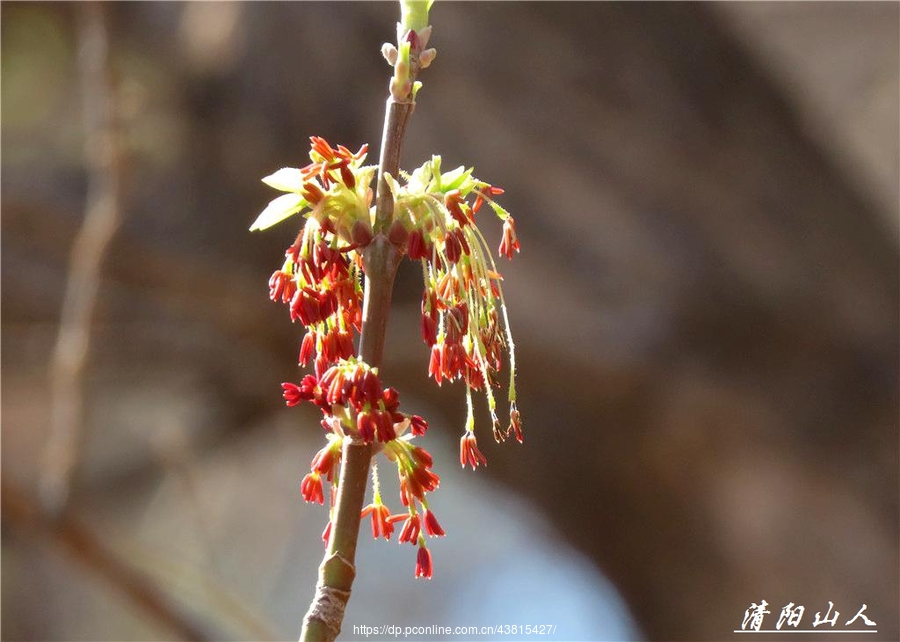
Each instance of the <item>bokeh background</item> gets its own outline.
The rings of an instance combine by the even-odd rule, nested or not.
[[[476,165],[477,175],[508,190],[502,201],[516,217],[523,252],[503,270],[516,344],[526,444],[494,444],[480,415],[487,469],[462,473],[454,462],[465,409],[461,386],[434,387],[426,378],[427,351],[418,338],[419,272],[411,265],[398,276],[383,375],[432,426],[426,439],[444,483],[432,502],[450,536],[433,544],[437,576],[430,584],[413,581],[414,549],[361,537],[358,578],[342,636],[357,640],[353,625],[557,625],[551,640],[729,640],[751,602],[768,601],[770,629],[787,602],[806,606],[802,629],[832,600],[842,626],[864,603],[883,640],[898,639],[898,23],[897,3],[437,3],[431,14],[438,59],[427,72],[403,153],[408,168],[439,152],[446,166]],[[389,71],[378,50],[394,34],[394,3],[109,3],[4,3],[2,7],[2,638],[8,640],[294,639],[312,593],[326,513],[302,502],[297,485],[321,439],[314,410],[282,407],[279,382],[299,377],[294,361],[301,334],[267,298],[266,280],[293,236],[293,223],[253,235],[246,228],[274,193],[258,180],[279,167],[303,165],[310,134],[377,152]],[[485,218],[487,237],[499,241],[499,226]]]

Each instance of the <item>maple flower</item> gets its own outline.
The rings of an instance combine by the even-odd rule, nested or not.
[[[300,387],[295,384],[288,382],[281,383],[283,390],[283,397],[289,407],[294,406],[302,402],[305,398],[304,394]]]
[[[510,410],[510,425],[507,432],[512,431],[519,442],[523,443],[523,434],[521,424],[520,414],[514,402]]]
[[[515,222],[513,218],[509,217],[503,222],[503,235],[500,245],[498,249],[498,253],[508,258],[506,259],[512,259],[514,253],[519,252],[520,248],[519,242],[515,230]]]
[[[301,482],[301,493],[305,501],[309,503],[315,503],[324,504],[324,498],[322,482],[320,473],[312,472],[305,476]]]
[[[399,537],[399,542],[416,544],[420,531],[420,519],[418,514],[413,510],[407,514],[392,515],[388,520],[394,523],[401,520],[405,520]]]
[[[475,435],[471,432],[467,432],[461,437],[460,444],[460,462],[463,469],[468,464],[474,470],[479,464],[487,466],[487,460],[478,448]]]
[[[280,300],[284,303],[288,303],[293,297],[296,292],[297,287],[292,275],[283,268],[274,272],[270,278],[269,282],[270,298],[273,302]]]
[[[521,424],[516,407],[515,372],[515,351],[501,285],[502,277],[497,269],[488,246],[475,221],[476,214],[486,203],[503,222],[503,233],[498,254],[511,258],[520,248],[513,217],[493,199],[504,191],[474,177],[472,168],[459,167],[442,173],[440,156],[435,156],[411,173],[400,172],[398,177],[384,175],[394,199],[394,216],[389,237],[412,260],[421,261],[424,285],[421,309],[421,335],[430,352],[427,373],[440,386],[444,380],[464,380],[468,391],[481,390],[486,397],[496,440],[501,441],[512,431],[521,442]],[[509,377],[510,428],[506,431],[499,429],[494,391],[504,352],[508,353]],[[473,450],[466,461],[481,462]],[[467,432],[474,430],[467,422]]]
[[[426,420],[421,417],[417,415],[412,415],[410,418],[410,423],[411,431],[414,436],[423,436],[426,432],[428,428],[428,424]]]
[[[426,547],[424,542],[424,538],[420,535],[419,546],[415,570],[415,577],[420,578],[431,579],[433,574],[433,563],[431,553]]]
[[[329,444],[316,453],[311,463],[311,471],[320,475],[324,475],[329,482],[333,481],[336,466],[340,460],[341,456],[341,452],[342,438],[332,434],[328,436]]]
[[[373,539],[377,539],[382,536],[388,541],[394,529],[393,523],[390,520],[390,512],[386,506],[379,500],[365,507],[361,513],[361,518],[371,515]]]
[[[446,536],[444,531],[438,522],[436,517],[433,512],[426,508],[423,521],[425,530],[429,536],[436,537]]]

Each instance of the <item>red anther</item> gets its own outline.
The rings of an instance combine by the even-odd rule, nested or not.
[[[442,360],[443,344],[436,344],[432,345],[428,371],[428,376],[433,377],[440,386],[443,375]]]
[[[392,516],[388,519],[393,523],[405,519],[399,538],[399,543],[411,543],[415,544],[420,532],[420,520],[418,514],[401,514]]]
[[[505,256],[509,259],[512,259],[514,253],[519,251],[520,247],[515,230],[515,222],[512,217],[508,217],[504,222],[503,227],[503,234],[498,253]]]
[[[431,579],[433,575],[433,563],[430,551],[426,548],[420,546],[417,556],[417,560],[415,570],[415,577],[420,578]]]
[[[386,411],[393,413],[399,408],[399,395],[395,388],[389,387],[384,389],[382,398]]]
[[[432,511],[425,509],[423,522],[426,533],[430,536],[435,537],[440,537],[445,536],[445,532],[440,525],[436,517]]]
[[[324,193],[319,186],[312,182],[305,183],[301,193],[308,202],[314,205],[319,203],[324,196]]]
[[[421,331],[424,342],[430,347],[436,343],[437,337],[437,324],[435,320],[432,316],[425,314],[421,315]]]
[[[357,429],[362,440],[367,443],[371,443],[375,438],[376,427],[375,422],[370,412],[360,412],[357,416]]]
[[[428,258],[429,254],[430,254],[427,242],[421,230],[415,229],[409,233],[407,244],[407,251],[410,259],[417,260]]]
[[[456,236],[453,232],[448,232],[444,240],[444,253],[448,261],[452,264],[456,264],[462,254],[462,248]]]
[[[381,535],[388,541],[394,529],[393,523],[390,519],[390,513],[386,506],[380,503],[377,504],[371,504],[365,507],[361,512],[361,519],[371,514],[372,518],[372,530],[373,538],[378,539]]]
[[[467,464],[471,466],[473,470],[479,465],[487,465],[487,460],[478,448],[476,438],[474,433],[468,432],[461,437],[460,444],[460,462],[463,469]]]
[[[336,448],[331,442],[329,444],[317,452],[312,461],[311,466],[311,471],[324,475],[329,482],[333,480],[335,465],[338,458],[337,453],[340,452],[339,447]]]
[[[285,399],[287,407],[292,407],[297,405],[308,398],[304,396],[299,386],[290,382],[285,382],[281,384],[283,391],[283,398]]]
[[[315,472],[311,472],[305,476],[301,482],[301,494],[306,502],[324,504],[324,497],[321,476]]]
[[[376,437],[379,442],[386,443],[396,438],[396,434],[391,414],[385,411],[375,410],[373,412],[376,429]]]
[[[433,460],[430,454],[424,449],[420,447],[412,446],[410,453],[411,456],[418,466],[423,466],[426,468],[432,468],[433,464]]]
[[[342,181],[343,181],[347,188],[351,189],[351,190],[355,188],[356,184],[355,176],[354,175],[347,165],[346,161],[340,165],[340,169],[339,169]]]
[[[333,160],[335,153],[335,151],[325,139],[317,136],[312,136],[310,139],[312,144],[311,146],[312,150],[319,154],[320,156],[329,161]]]
[[[312,331],[308,331],[304,337],[301,346],[299,354],[298,363],[301,366],[305,367],[309,362],[315,352],[316,340],[316,333]]]
[[[515,403],[513,402],[510,408],[510,425],[507,432],[511,431],[514,433],[515,437],[519,443],[523,443],[523,434],[520,414],[516,407]]]
[[[409,417],[410,421],[411,432],[415,436],[421,436],[425,434],[427,430],[428,426],[427,421],[423,418],[417,415],[413,415]]]

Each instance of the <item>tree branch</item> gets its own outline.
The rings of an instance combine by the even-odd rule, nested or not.
[[[52,522],[29,499],[26,494],[4,479],[2,483],[2,506],[4,519],[24,530],[30,529],[49,539],[69,555],[83,564],[97,575],[117,588],[124,597],[139,607],[158,622],[185,640],[211,640],[211,636],[177,609],[166,595],[151,581],[125,563],[103,545],[96,536],[66,511]]]
[[[304,619],[300,640],[307,642],[332,642],[339,633],[355,575],[355,557],[360,521],[373,451],[372,445],[345,439],[334,519],[328,549],[321,565],[315,595]],[[366,278],[359,357],[373,368],[381,365],[393,285],[403,250],[392,243],[387,236],[393,217],[393,198],[384,177],[385,172],[398,177],[403,137],[415,105],[412,100],[398,101],[392,96],[387,101],[380,154],[376,200],[375,236],[363,256]],[[414,81],[419,62],[415,59],[410,66],[410,82]]]
[[[81,5],[80,58],[85,126],[85,153],[89,170],[89,187],[84,222],[74,242],[70,260],[70,270],[61,313],[59,332],[51,363],[50,377],[52,404],[50,433],[45,449],[40,481],[41,500],[45,510],[51,513],[60,513],[66,504],[81,438],[83,417],[82,377],[89,352],[90,331],[100,280],[100,268],[111,240],[120,222],[121,196],[121,154],[114,93],[109,66],[109,47],[104,4],[93,2]]]

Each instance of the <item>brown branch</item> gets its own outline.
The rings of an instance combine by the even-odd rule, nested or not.
[[[51,361],[50,379],[52,403],[50,432],[44,455],[40,480],[40,493],[44,509],[54,514],[62,511],[67,500],[80,445],[84,410],[82,377],[89,352],[90,331],[100,280],[100,268],[111,240],[120,222],[121,196],[121,154],[113,85],[110,77],[108,35],[105,17],[106,7],[98,1],[81,5],[80,52],[79,56],[85,125],[85,153],[89,170],[89,185],[84,222],[75,239],[70,259],[70,271],[62,307],[58,337]]]
[[[340,632],[346,605],[349,600],[355,573],[355,557],[360,520],[373,452],[372,446],[345,439],[332,534],[319,574],[315,594],[303,622],[300,640],[307,642],[332,642]],[[398,177],[403,136],[415,105],[412,101],[398,101],[391,97],[387,101],[379,164],[376,204],[375,237],[363,254],[366,279],[359,357],[373,368],[381,365],[393,285],[403,250],[391,243],[387,236],[393,216],[393,199],[384,177],[385,172]],[[411,65],[410,82],[414,81],[419,62],[414,59]]]
[[[116,588],[121,595],[140,608],[155,620],[185,640],[209,640],[213,638],[177,609],[163,591],[151,581],[125,563],[103,545],[94,534],[68,513],[63,513],[55,520],[50,519],[21,491],[4,479],[2,483],[2,510],[4,520],[25,532],[31,532],[47,538],[64,552]]]

